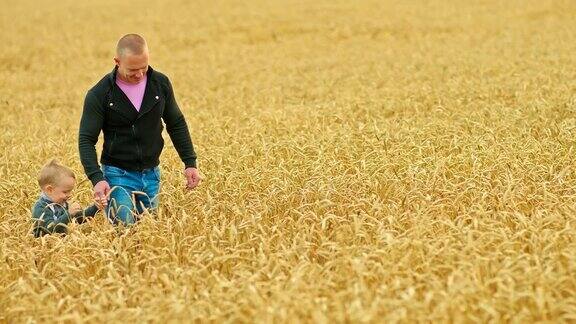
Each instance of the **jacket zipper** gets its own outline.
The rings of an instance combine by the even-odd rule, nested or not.
[[[136,140],[136,145],[138,153],[139,161],[139,168],[141,168],[143,159],[139,143],[138,139],[136,139],[136,133],[135,126],[136,125],[132,124],[132,129],[133,135]],[[143,116],[143,114],[139,114],[135,122]],[[154,107],[158,102],[157,100],[154,104]],[[148,111],[149,112],[151,109]]]
[[[116,132],[113,133],[113,138],[112,138],[108,152],[109,155],[112,155],[113,150],[113,146],[116,139]]]
[[[139,162],[139,169],[141,168],[142,162],[142,156],[140,147],[138,139],[136,138],[136,134],[135,125],[132,125],[132,129],[133,135],[136,141],[136,145],[138,154]]]

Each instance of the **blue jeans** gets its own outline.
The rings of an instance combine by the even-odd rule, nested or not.
[[[106,211],[107,218],[112,224],[117,225],[119,220],[126,225],[134,224],[138,215],[144,212],[144,209],[156,210],[159,202],[160,172],[159,166],[141,171],[130,171],[108,165],[101,165],[105,180],[110,184],[111,191]]]

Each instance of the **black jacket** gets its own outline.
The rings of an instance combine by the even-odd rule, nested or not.
[[[101,79],[86,95],[79,131],[79,148],[80,158],[86,174],[93,185],[104,179],[98,163],[95,145],[102,130],[104,137],[104,142],[100,162],[127,170],[139,171],[154,167],[159,165],[159,157],[164,146],[164,142],[161,134],[164,127],[162,119],[166,125],[167,131],[185,167],[196,167],[196,156],[185,119],[176,102],[170,81],[165,75],[152,69],[148,68],[145,92],[140,111],[137,111],[128,98],[115,82],[117,66],[113,71]]]

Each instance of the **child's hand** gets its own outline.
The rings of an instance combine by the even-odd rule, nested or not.
[[[95,199],[94,204],[98,209],[98,210],[102,210],[104,207],[102,203],[98,200],[96,200]]]
[[[68,211],[70,215],[73,215],[79,212],[83,212],[82,211],[81,205],[75,202],[69,205]]]

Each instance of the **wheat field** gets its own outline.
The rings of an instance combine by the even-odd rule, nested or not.
[[[0,322],[193,322],[420,322],[481,323],[576,322],[576,3],[572,1],[421,0],[395,1],[342,0],[160,1],[3,1],[0,21]],[[171,77],[179,104],[187,118],[204,180],[194,192],[184,190],[183,166],[167,136],[161,160],[162,180],[161,207],[157,216],[147,216],[133,229],[112,228],[101,214],[85,225],[71,224],[69,235],[32,238],[30,208],[39,195],[36,178],[39,169],[51,157],[73,168],[79,181],[73,198],[84,206],[91,202],[91,188],[80,165],[77,148],[78,126],[85,92],[113,67],[114,46],[120,35],[137,32],[147,38],[153,67]]]

